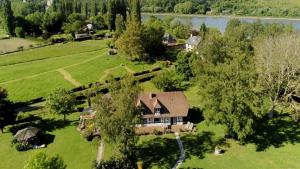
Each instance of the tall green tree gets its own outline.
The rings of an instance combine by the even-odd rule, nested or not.
[[[49,109],[50,112],[62,115],[64,116],[64,121],[66,121],[66,115],[70,114],[71,113],[75,110],[75,107],[76,101],[74,96],[64,89],[56,89],[47,97],[46,104]]]
[[[43,34],[44,38],[48,38],[52,34],[60,32],[62,27],[62,21],[59,13],[48,10],[44,15],[43,20],[42,26]]]
[[[8,94],[6,89],[0,87],[0,130],[2,134],[3,132],[4,127],[14,120],[14,115],[11,109],[11,104],[9,100],[8,99]]]
[[[83,14],[74,13],[70,15],[69,15],[67,19],[67,22],[64,24],[63,29],[65,33],[69,33],[73,35],[71,36],[75,36],[75,33],[77,33],[81,31],[85,24],[85,16],[81,15]]]
[[[30,35],[34,36],[38,36],[42,34],[42,29],[43,17],[43,13],[39,12],[35,12],[31,14],[30,14],[25,17],[26,21],[28,21],[29,25],[30,25],[29,27],[29,31]]]
[[[81,13],[81,5],[80,1],[77,0],[73,0],[72,3],[72,13]]]
[[[175,91],[179,88],[180,82],[178,77],[177,76],[175,71],[167,71],[157,75],[154,79],[153,77],[152,82],[156,88],[162,91],[168,92],[169,91]]]
[[[162,42],[165,32],[163,24],[161,20],[155,17],[150,17],[144,24],[143,31],[143,35],[142,39],[144,40],[143,42],[143,46],[145,50],[145,53],[150,56],[148,58],[144,58],[144,60],[153,61],[160,58],[164,55],[165,51],[165,48]]]
[[[192,69],[190,63],[191,53],[181,52],[177,54],[177,58],[176,73],[181,76],[182,76],[183,81],[184,80],[188,80],[193,76]]]
[[[90,19],[93,25],[93,28],[97,30],[99,30],[107,28],[107,26],[105,22],[105,18],[104,20],[103,15],[100,14],[96,16],[91,18],[92,19]]]
[[[139,119],[137,110],[135,106],[138,96],[141,90],[140,88],[134,80],[133,77],[128,77],[120,82],[113,82],[109,90],[111,95],[111,97],[98,96],[95,101],[97,109],[96,123],[105,141],[116,144],[119,150],[124,157],[129,158],[134,157],[134,151],[133,151],[137,141],[137,137],[135,135],[135,126],[138,122]]]
[[[90,0],[90,17],[96,16],[97,14],[96,0]]]
[[[123,16],[124,20],[126,20],[127,16],[127,4],[126,0],[117,0],[115,1],[116,7],[115,5],[116,10],[116,14],[119,14]]]
[[[130,14],[131,20],[135,20],[139,22],[141,22],[141,7],[140,0],[129,0]]]
[[[1,4],[1,8],[0,13],[1,11],[2,25],[3,25],[5,30],[9,35],[13,36],[15,35],[14,32],[14,17],[13,12],[11,6],[11,1],[9,0],[3,0]]]
[[[115,33],[115,37],[113,38],[118,39],[120,35],[124,32],[126,28],[124,19],[122,15],[118,14],[117,14],[115,22],[116,29]]]
[[[108,29],[112,31],[113,30],[115,30],[115,26],[116,12],[116,5],[115,0],[108,0],[107,3],[107,13],[106,15],[107,19],[106,17],[107,21]]]
[[[81,14],[85,16],[86,18],[88,14],[87,0],[81,0]]]
[[[201,38],[205,38],[206,32],[207,34],[208,29],[205,23],[202,23],[200,27],[200,34]]]
[[[24,169],[66,169],[67,167],[64,163],[63,159],[59,156],[57,155],[52,157],[48,157],[45,152],[39,152],[30,158],[30,159],[24,167]]]
[[[145,54],[145,50],[142,44],[143,44],[142,33],[142,28],[139,22],[135,20],[129,20],[127,24],[126,25],[126,30],[118,39],[115,43],[116,47],[118,48],[120,52],[126,55],[131,60],[140,60],[142,59],[144,54]]]
[[[258,121],[264,114],[263,98],[261,92],[256,88],[257,78],[253,62],[249,56],[240,51],[236,50],[231,56],[234,59],[227,59],[224,63],[220,63],[216,65],[210,64],[206,64],[206,67],[202,74],[198,74],[199,84],[200,89],[199,92],[200,96],[203,97],[204,105],[204,117],[207,122],[214,124],[221,124],[225,126],[227,134],[242,141],[243,141],[250,135],[254,134]]]
[[[106,14],[107,10],[107,8],[105,0],[99,0],[99,11],[101,15]]]

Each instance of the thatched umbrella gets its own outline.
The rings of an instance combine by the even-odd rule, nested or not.
[[[22,129],[17,132],[14,136],[14,140],[15,139],[20,142],[27,142],[31,139],[37,136],[40,131],[38,128],[32,127],[28,127],[23,129]]]

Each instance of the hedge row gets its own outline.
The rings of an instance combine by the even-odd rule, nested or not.
[[[84,93],[82,92],[92,88],[97,88],[97,89],[96,93],[92,94],[94,95],[97,93],[108,93],[108,85],[107,81],[106,83],[94,82],[96,83],[91,83],[87,85],[80,86],[72,89],[70,93],[74,93],[76,95],[76,99],[79,100],[85,99]],[[133,74],[138,82],[145,82],[150,80],[158,74],[160,70],[163,70],[159,67],[157,67],[150,70],[139,72]],[[15,104],[15,107],[19,108],[24,106],[39,103],[45,101],[45,97],[41,97],[33,99],[25,102],[20,102]],[[117,81],[119,81],[123,78],[121,77],[116,77],[114,79]]]

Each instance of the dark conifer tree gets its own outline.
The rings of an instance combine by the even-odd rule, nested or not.
[[[88,11],[87,6],[87,0],[82,0],[81,3],[81,14],[85,16],[86,17],[88,13],[87,9]]]
[[[9,0],[3,0],[1,6],[2,9],[0,10],[2,18],[2,23],[6,32],[10,35],[12,36],[16,35],[14,33],[14,19],[13,12],[11,6],[11,1]]]
[[[107,12],[106,1],[107,0],[99,0],[99,10],[100,14],[105,14]]]
[[[116,11],[115,6],[116,8],[116,1],[114,0],[108,0],[107,3],[108,4],[107,7],[107,17],[108,29],[111,30],[115,30],[115,25]]]
[[[129,3],[130,7],[130,15],[131,19],[141,22],[141,9],[140,0],[130,0],[130,5]]]
[[[90,17],[96,16],[97,14],[96,0],[90,0]]]

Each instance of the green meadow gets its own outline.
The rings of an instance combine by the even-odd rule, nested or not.
[[[149,69],[150,69],[158,65],[132,62],[122,55],[116,55],[110,56],[107,54],[108,48],[107,50],[106,40],[97,41],[93,40],[89,41],[79,42],[72,42],[64,44],[58,44],[40,48],[25,50],[20,52],[4,55],[0,57],[0,85],[8,90],[10,99],[16,102],[21,101],[25,101],[39,97],[47,96],[52,90],[59,87],[69,89],[76,87],[79,85],[84,85],[93,82],[106,80],[109,76],[121,77],[127,74]]]

